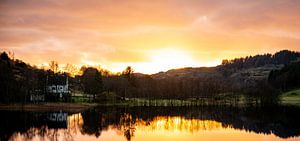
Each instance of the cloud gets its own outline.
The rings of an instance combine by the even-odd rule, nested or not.
[[[300,27],[300,18],[298,14],[300,10],[300,1],[294,0],[263,0],[259,1],[239,0],[235,1],[215,0],[155,0],[151,1],[141,0],[92,0],[84,2],[80,0],[62,0],[58,1],[46,0],[42,1],[30,0],[1,0],[0,5],[0,50],[14,51],[17,57],[33,64],[38,64],[54,60],[64,63],[82,64],[88,62],[103,64],[112,64],[117,62],[123,64],[130,62],[144,63],[148,61],[147,54],[151,51],[171,46],[189,51],[198,62],[211,62],[225,58],[230,58],[259,53],[269,50],[273,52],[283,49],[300,50]]]

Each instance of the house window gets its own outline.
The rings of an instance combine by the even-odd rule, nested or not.
[[[58,85],[57,87],[58,93],[62,93],[63,91],[63,86],[62,85]]]

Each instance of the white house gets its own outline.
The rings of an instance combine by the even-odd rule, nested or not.
[[[47,93],[55,94],[59,94],[61,98],[63,94],[68,94],[70,93],[69,89],[69,85],[68,78],[67,76],[66,79],[65,84],[56,84],[58,83],[48,84],[47,87]],[[47,80],[48,82],[48,79]]]

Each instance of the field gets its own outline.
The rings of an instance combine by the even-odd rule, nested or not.
[[[296,89],[289,91],[282,94],[281,98],[282,102],[282,104],[287,105],[291,105],[300,106],[300,89]]]

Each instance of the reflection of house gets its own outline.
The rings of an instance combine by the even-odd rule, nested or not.
[[[53,94],[57,94],[58,95],[59,93],[59,97],[62,97],[63,95],[68,94],[70,93],[69,89],[69,85],[68,78],[67,76],[57,76],[53,77],[54,76],[50,77],[47,77],[47,93]]]
[[[48,113],[47,116],[47,124],[49,128],[67,128],[68,118],[68,113],[64,112],[55,112],[53,113]]]
[[[48,116],[48,120],[54,122],[66,122],[67,120],[67,118],[68,114],[64,112],[60,112],[56,113],[50,113]]]

